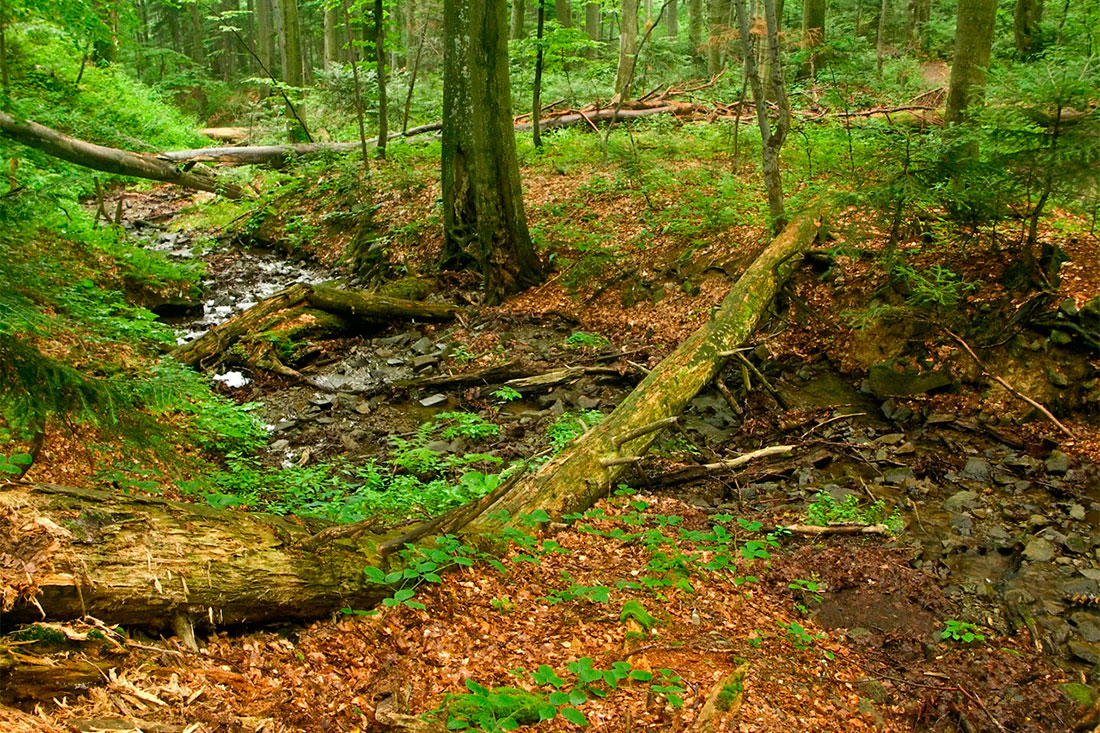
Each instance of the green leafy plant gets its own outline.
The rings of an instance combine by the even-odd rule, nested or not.
[[[548,430],[548,438],[555,453],[559,452],[573,440],[580,436],[589,428],[597,424],[603,419],[604,415],[597,410],[587,410],[578,412],[566,412],[557,418]]]
[[[522,398],[522,394],[517,390],[511,387],[503,386],[491,392],[491,395],[501,402],[506,403],[512,402]]]
[[[567,340],[567,344],[572,347],[598,349],[606,346],[611,342],[607,338],[599,334],[595,334],[584,332],[573,332]]]
[[[481,440],[488,437],[499,435],[501,429],[497,425],[488,421],[476,414],[464,412],[444,412],[436,415],[434,421],[443,424],[442,437],[446,439],[453,439],[459,437],[467,438],[473,440]]]
[[[6,474],[20,476],[24,474],[33,463],[33,459],[31,455],[23,453],[16,453],[8,455],[0,454],[0,474]]]
[[[825,526],[832,524],[884,524],[893,531],[900,529],[900,512],[895,508],[893,512],[888,512],[884,501],[880,499],[867,506],[861,506],[858,497],[849,493],[842,502],[838,502],[827,492],[819,492],[807,508],[807,522],[812,525]]]
[[[940,634],[940,639],[966,643],[971,643],[976,641],[981,642],[985,641],[985,636],[979,633],[979,627],[973,623],[955,620],[946,620],[944,623],[945,627]]]

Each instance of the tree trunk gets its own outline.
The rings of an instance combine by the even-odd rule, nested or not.
[[[518,40],[525,37],[525,31],[524,27],[525,23],[526,5],[526,0],[512,0],[511,9],[510,38],[513,40]]]
[[[190,19],[192,50],[192,59],[200,66],[205,65],[204,34],[204,26],[200,8],[197,0],[190,7]]]
[[[586,3],[585,8],[585,29],[587,37],[592,41],[598,42],[602,40],[601,35],[601,28],[602,12],[600,3]],[[598,49],[590,49],[589,58],[595,58],[598,54]]]
[[[703,13],[703,0],[689,0],[689,44],[693,50],[693,54],[699,54],[702,43]]]
[[[451,305],[415,301],[317,285],[313,286],[298,283],[267,299],[209,331],[201,337],[176,349],[172,356],[179,362],[193,366],[210,362],[221,355],[243,338],[254,335],[285,331],[284,323],[296,328],[328,327],[323,321],[310,313],[302,320],[300,311],[304,308],[338,316],[339,320],[333,324],[337,331],[387,324],[395,320],[439,321],[451,319],[463,309]]]
[[[244,198],[244,192],[240,187],[219,180],[212,171],[202,167],[184,170],[161,158],[97,145],[83,141],[30,121],[19,122],[6,113],[0,112],[0,134],[53,156],[81,166],[110,173],[167,182],[186,187],[220,194],[233,199]]]
[[[292,97],[301,93],[301,89],[304,85],[304,65],[301,41],[301,31],[297,0],[278,0],[281,19],[281,28],[283,80],[292,89],[288,94]],[[302,105],[292,102],[288,104],[288,135],[290,142],[301,142],[308,138]]]
[[[786,221],[779,156],[782,145],[789,127],[790,107],[785,93],[779,56],[777,22],[773,0],[764,0],[767,29],[767,37],[763,42],[768,60],[768,78],[763,80],[754,55],[745,0],[734,0],[741,38],[746,74],[753,94],[762,143],[762,167],[773,231],[777,233],[784,228]],[[770,88],[779,108],[779,114],[774,131],[770,123],[765,85]]]
[[[876,68],[878,76],[882,78],[888,22],[890,11],[890,0],[881,0],[881,5],[876,40]]]
[[[386,143],[388,136],[388,110],[386,90],[385,45],[385,32],[383,0],[375,0],[374,9],[376,60],[376,72],[379,98],[377,152],[379,158],[385,159]]]
[[[338,9],[334,6],[324,8],[324,49],[323,60],[325,73],[330,73],[339,63],[340,53]]]
[[[34,602],[21,598],[5,617],[10,622],[46,618],[63,619],[91,615],[105,622],[187,633],[193,624],[225,626],[323,617],[340,607],[368,608],[394,589],[365,582],[364,566],[388,567],[388,552],[413,539],[458,532],[472,542],[501,543],[500,529],[518,525],[524,516],[540,508],[554,521],[571,512],[583,511],[609,491],[725,363],[724,354],[742,345],[750,336],[775,295],[814,238],[819,224],[804,215],[765,248],[733,287],[712,319],[682,343],[602,422],[534,474],[503,485],[497,492],[407,533],[374,534],[369,521],[341,527],[312,522],[313,535],[302,521],[146,498],[43,485],[0,492],[0,531],[31,552],[50,546],[46,555],[14,559],[41,568],[31,580],[38,589]],[[20,533],[36,533],[39,537],[23,538]]]
[[[7,0],[0,0],[0,109],[6,110],[9,108],[10,90],[9,70],[7,57],[6,38],[7,14]]]
[[[708,0],[708,35],[706,59],[707,59],[707,72],[711,77],[717,74],[722,70],[723,52],[725,44],[725,34],[727,29],[725,25],[727,16],[726,10],[728,6],[723,0]]]
[[[257,26],[257,54],[262,65],[271,73],[275,73],[275,40],[276,34],[275,29],[273,0],[254,0]]]
[[[534,250],[526,223],[513,128],[507,45],[507,26],[504,0],[444,0],[444,80],[442,162],[442,180],[444,219],[444,263],[451,266],[472,255],[484,275],[486,303],[498,304],[506,296],[543,280],[543,266]]]
[[[927,24],[930,18],[931,0],[909,0],[908,7],[908,19],[906,31],[906,46],[915,52],[924,48]]]
[[[637,43],[639,0],[622,0],[622,12],[620,26],[618,67],[614,90],[616,98],[625,99],[629,98],[631,92],[630,85],[633,74],[633,66],[637,52]]]
[[[1014,33],[1016,48],[1022,57],[1028,58],[1042,49],[1042,41],[1040,31],[1040,23],[1042,16],[1042,0],[1016,0],[1014,8]]]
[[[825,38],[826,0],[804,0],[802,20],[802,26],[803,44],[810,52],[803,70],[803,76],[810,76],[815,73],[821,60],[818,50],[824,43]]]
[[[555,13],[558,24],[565,28],[573,28],[572,15],[572,0],[555,0]]]
[[[665,11],[667,13],[666,22],[666,37],[673,39],[677,39],[679,30],[678,19],[678,0],[673,0],[673,2],[669,3]]]
[[[945,121],[950,124],[960,122],[965,118],[967,109],[975,98],[979,98],[986,79],[986,68],[990,59],[997,0],[960,0],[958,6],[955,46],[945,113]]]
[[[536,28],[536,39],[537,43],[535,69],[533,84],[531,121],[533,145],[537,148],[541,148],[541,128],[540,124],[541,108],[541,94],[544,57],[545,0],[538,0]]]

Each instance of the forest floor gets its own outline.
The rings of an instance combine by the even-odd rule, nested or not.
[[[213,633],[191,652],[174,639],[121,640],[124,650],[88,651],[118,664],[101,685],[38,707],[26,730],[311,731],[430,729],[478,712],[538,721],[538,713],[509,709],[521,688],[544,700],[554,691],[569,691],[591,730],[1058,731],[1099,727],[1100,613],[1100,501],[1094,355],[1032,323],[1100,295],[1096,237],[1047,233],[1069,256],[1059,285],[1039,301],[991,282],[1007,267],[997,246],[975,244],[953,264],[962,275],[980,272],[989,285],[966,299],[965,311],[916,315],[904,305],[909,294],[887,283],[871,247],[838,256],[816,255],[802,268],[745,354],[689,406],[678,431],[659,446],[622,490],[571,523],[543,530],[536,546],[514,545],[499,571],[486,565],[460,569],[418,589],[414,601],[301,626]],[[506,460],[538,454],[562,416],[613,408],[639,378],[703,321],[763,242],[760,232],[736,226],[689,250],[660,235],[578,282],[572,275],[585,259],[562,264],[548,283],[447,327],[397,324],[382,332],[326,343],[302,372],[333,385],[330,392],[258,371],[224,390],[239,402],[254,402],[273,432],[261,460],[272,467],[338,457],[359,462],[384,455],[390,436],[413,436],[421,423],[443,410],[474,410],[502,427],[498,437],[433,441],[432,450],[458,457],[473,449]],[[327,241],[306,264],[226,243],[211,254],[206,320],[216,320],[294,280],[324,280],[344,245]],[[489,387],[394,393],[383,388],[391,381],[478,368],[512,360],[535,372],[579,364],[616,368],[515,402],[494,400]],[[195,232],[170,232],[183,201],[156,189],[126,196],[129,221],[154,221],[150,242],[186,251]],[[1075,439],[989,381],[949,334],[963,322],[976,323],[986,361],[1017,388],[1056,411]],[[536,172],[525,174],[535,227],[563,214],[584,180]],[[390,230],[429,217],[436,190],[395,186],[379,193]],[[90,457],[77,445],[49,443],[34,480],[78,483]],[[809,536],[774,531],[814,515],[894,525],[895,533]],[[596,197],[590,216],[621,219],[623,239],[638,236],[647,203],[634,195]],[[789,452],[701,478],[681,471],[772,445],[793,445]],[[475,303],[477,282],[456,275],[442,280],[436,298]],[[412,272],[439,244],[430,235],[393,254]],[[577,727],[560,716],[528,726],[539,732]],[[207,327],[193,318],[180,331]],[[50,657],[41,643],[26,652]],[[843,239],[843,219],[831,228]]]

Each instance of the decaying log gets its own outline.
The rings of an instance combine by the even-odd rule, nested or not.
[[[762,458],[789,453],[795,449],[795,445],[778,445],[766,447],[728,460],[690,466],[653,477],[644,483],[644,488],[651,489],[666,488],[702,479],[715,474],[730,471]]]
[[[41,620],[43,611],[51,619],[71,619],[90,615],[107,622],[170,631],[178,614],[186,614],[196,625],[205,627],[324,617],[340,607],[368,608],[392,591],[367,583],[362,568],[380,563],[376,545],[392,537],[363,531],[353,540],[338,538],[305,548],[298,545],[328,523],[303,524],[275,516],[214,509],[201,504],[187,504],[146,497],[126,497],[98,491],[43,485],[0,491],[0,533],[12,537],[31,531],[49,532],[49,541],[57,544],[33,576],[38,588],[36,604],[24,600],[4,615],[5,623]]]
[[[86,659],[79,655],[72,655],[62,659],[51,657],[41,657],[17,646],[0,643],[0,699],[13,702],[36,701],[46,701],[68,695],[79,694],[88,687],[101,683],[106,670],[119,665],[108,661]]]
[[[244,198],[244,192],[239,186],[219,180],[214,173],[205,167],[183,168],[153,155],[140,154],[86,142],[28,120],[20,121],[0,110],[0,134],[53,156],[81,166],[110,173],[167,182],[188,188],[217,193],[232,199]]]
[[[408,300],[327,286],[298,283],[276,294],[211,330],[199,338],[176,349],[172,354],[178,361],[192,366],[201,365],[220,359],[224,353],[242,339],[250,336],[262,339],[273,334],[293,338],[327,336],[399,320],[441,321],[451,319],[463,309],[453,305]]]
[[[721,355],[741,345],[752,333],[772,299],[801,258],[801,253],[814,239],[820,225],[813,215],[803,215],[791,224],[756,258],[730,291],[711,321],[695,332],[657,366],[609,416],[548,463],[536,475],[524,479],[465,526],[444,528],[471,537],[497,537],[504,527],[518,525],[522,517],[536,509],[544,510],[553,521],[559,521],[562,515],[583,510],[610,492],[632,461],[618,461],[642,456],[657,438],[661,431],[646,432],[617,445],[616,439],[680,414],[701,388],[711,381],[725,363]]]

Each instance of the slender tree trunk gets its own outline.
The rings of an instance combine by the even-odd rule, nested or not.
[[[887,28],[890,11],[890,0],[882,0],[881,5],[876,40],[876,68],[878,76],[882,78],[886,43]]]
[[[1020,55],[1026,58],[1031,56],[1042,49],[1042,41],[1040,33],[1040,23],[1042,16],[1042,0],[1016,0],[1014,8],[1014,33],[1016,48]]]
[[[909,0],[908,7],[908,17],[906,29],[906,45],[910,50],[917,51],[924,48],[926,29],[930,16],[931,0]]]
[[[630,85],[632,81],[634,60],[637,53],[637,45],[639,0],[622,0],[622,12],[620,26],[618,66],[615,84],[615,96],[619,99],[628,99],[631,93]]]
[[[702,43],[703,15],[703,0],[688,0],[689,22],[689,44],[693,50],[693,54],[699,54]]]
[[[525,38],[525,26],[526,0],[512,0],[511,9],[510,38],[514,40]]]
[[[722,67],[722,53],[725,43],[724,39],[726,15],[726,6],[723,0],[708,0],[708,26],[709,36],[707,44],[707,73],[711,76],[718,74]]]
[[[802,24],[803,44],[810,52],[803,70],[803,75],[807,76],[816,71],[820,61],[820,56],[817,50],[821,47],[825,39],[826,0],[804,0],[803,7]]]
[[[0,0],[0,98],[0,109],[8,110],[10,101],[10,84],[6,42],[7,10],[7,0]]]
[[[587,37],[592,41],[598,42],[602,40],[601,35],[601,24],[602,16],[601,5],[598,3],[586,3],[585,8],[585,28]],[[599,55],[599,49],[593,48],[589,49],[588,58],[593,59]]]
[[[989,64],[996,11],[997,0],[959,0],[954,54],[950,77],[950,87],[946,103],[945,120],[949,123],[957,123],[965,118],[967,109],[973,100],[979,98],[986,79],[985,67]]]
[[[302,40],[297,0],[278,0],[282,24],[283,80],[288,86],[294,88],[288,93],[292,98],[302,93],[301,89],[304,85],[304,65],[301,41]],[[305,122],[303,105],[291,102],[288,106],[288,134],[291,142],[299,142],[309,137]]]
[[[197,1],[190,4],[190,21],[192,48],[192,59],[199,65],[205,65],[204,35],[203,22],[200,6]]]
[[[452,265],[473,254],[485,278],[486,303],[499,304],[504,297],[542,280],[544,267],[535,252],[526,223],[513,127],[507,44],[506,6],[504,0],[444,0],[444,94],[443,104],[442,179],[444,222],[444,263]]]
[[[275,41],[276,37],[273,0],[254,0],[257,30],[257,53],[261,64],[274,74],[275,68]]]
[[[235,72],[236,44],[233,34],[224,30],[220,35],[221,56],[220,63],[222,79],[227,83],[232,81]],[[223,0],[221,7],[222,13],[229,13],[237,9],[237,0]],[[236,18],[226,21],[232,24],[238,23]]]
[[[545,15],[545,0],[538,0],[536,38],[537,42],[535,71],[533,85],[532,108],[532,137],[534,146],[539,149],[542,145],[540,125],[542,76],[544,60],[544,50],[543,46]]]
[[[388,138],[388,110],[386,90],[385,33],[384,13],[383,0],[375,0],[374,7],[375,37],[379,106],[379,111],[377,153],[378,157],[384,159],[386,154],[386,142]]]
[[[559,25],[565,28],[573,28],[572,13],[572,0],[555,0],[555,12],[557,21]]]
[[[767,55],[769,59],[769,78],[765,80],[757,66],[753,49],[747,9],[744,0],[734,0],[745,62],[745,71],[754,99],[762,143],[762,168],[772,224],[772,232],[777,233],[787,225],[779,159],[780,150],[789,127],[790,108],[784,90],[781,66],[779,62],[778,33],[774,0],[764,0],[765,19],[767,26],[767,37],[763,42],[767,47]],[[779,108],[779,115],[773,132],[768,115],[768,107],[765,85],[770,86]]]
[[[337,7],[324,7],[324,46],[323,67],[326,73],[330,73],[339,63],[339,45]]]
[[[420,30],[407,93],[404,108],[402,123],[402,134],[407,134],[412,101],[418,74],[421,63],[422,54],[427,34],[428,25],[425,18],[422,22]]]
[[[361,85],[358,72],[358,55],[355,46],[347,0],[341,0],[341,7],[343,18],[349,57],[352,72],[356,111],[363,168],[365,173],[369,172],[369,160],[364,118],[363,103]]]
[[[678,0],[669,4],[665,11],[667,13],[666,22],[666,37],[674,39],[678,38],[679,29],[678,20]]]

